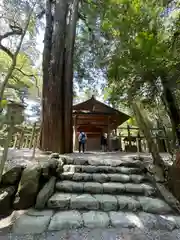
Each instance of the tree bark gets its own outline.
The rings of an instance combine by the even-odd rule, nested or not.
[[[64,85],[65,101],[64,125],[65,133],[65,152],[69,153],[73,151],[73,123],[72,114],[73,94],[73,64],[74,48],[76,32],[76,27],[78,16],[78,12],[79,0],[74,0],[71,5],[69,20],[68,32],[67,36],[66,41],[65,62],[66,62],[65,67],[65,73],[64,77],[65,83]]]
[[[47,0],[46,3],[46,25],[44,39],[43,61],[42,65],[43,73],[43,80],[42,99],[42,117],[41,121],[42,121],[40,141],[40,145],[43,149],[44,150],[48,150],[48,147],[50,143],[50,138],[46,137],[49,133],[50,121],[50,114],[49,109],[50,107],[48,103],[49,91],[48,92],[49,84],[49,79],[50,75],[49,73],[50,69],[51,53],[52,37],[53,29],[53,25],[52,6],[52,0]]]
[[[72,152],[73,148],[72,140],[73,136],[72,123],[72,112],[73,80],[73,66],[74,44],[75,41],[78,5],[79,0],[60,0],[56,1],[52,25],[52,17],[50,18],[48,13],[51,13],[52,4],[50,0],[47,0],[46,7],[47,12],[46,15],[46,27],[44,48],[43,67],[43,97],[42,130],[40,146],[42,150],[64,153],[68,153]],[[48,25],[53,27],[48,27]]]
[[[167,84],[167,81],[165,77],[160,79],[163,87],[163,91],[162,100],[168,112],[168,114],[170,118],[172,125],[172,127],[175,133],[178,144],[180,147],[180,115],[178,106],[176,102],[176,100],[172,91]]]

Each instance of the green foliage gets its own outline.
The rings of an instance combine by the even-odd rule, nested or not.
[[[13,71],[12,75],[9,79],[5,91],[5,97],[13,99],[18,100],[24,101],[24,98],[29,96],[33,90],[38,88],[38,93],[40,84],[42,84],[41,79],[41,71],[35,64],[39,57],[39,53],[36,47],[36,36],[38,31],[41,27],[41,22],[38,17],[38,13],[42,11],[42,1],[37,1],[33,0],[29,1],[19,0],[3,0],[3,4],[0,9],[0,18],[1,22],[0,25],[1,29],[0,31],[0,35],[3,36],[7,35],[3,41],[3,46],[8,50],[6,51],[0,47],[0,85],[2,84],[10,68],[12,61],[12,56],[15,52],[19,42],[20,41],[21,31],[23,32],[27,17],[31,9],[33,8],[33,12],[31,16],[30,22],[19,53],[17,57],[16,65]],[[18,30],[20,34],[10,33],[17,30]],[[12,55],[8,54],[9,51]]]
[[[105,17],[102,23],[102,30],[106,31],[109,37],[113,42],[113,45],[105,63],[108,65],[108,75],[109,85],[112,89],[112,93],[116,95],[130,95],[140,94],[144,97],[150,93],[150,97],[152,97],[152,92],[156,90],[157,81],[159,76],[168,76],[168,83],[171,88],[174,87],[180,76],[179,72],[180,56],[179,54],[180,46],[179,36],[174,44],[175,39],[174,37],[177,31],[178,31],[180,11],[176,5],[176,9],[171,13],[166,13],[168,9],[163,2],[135,0],[134,1],[126,0],[109,0],[105,10]]]

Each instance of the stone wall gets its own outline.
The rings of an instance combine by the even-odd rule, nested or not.
[[[9,214],[13,210],[26,209],[34,206],[38,209],[43,209],[50,196],[54,193],[54,189],[56,178],[60,176],[63,171],[64,159],[55,153],[50,156],[48,161],[44,163],[40,164],[37,162],[32,165],[25,167],[20,166],[16,166],[10,169],[3,174],[1,183],[0,184],[0,215],[3,216]]]

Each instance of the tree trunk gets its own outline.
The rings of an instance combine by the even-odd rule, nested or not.
[[[69,1],[71,0],[60,0],[55,2],[55,10],[53,18],[55,23],[52,23],[52,16],[50,19],[48,12],[52,13],[52,5],[50,0],[47,0],[46,13],[46,27],[44,48],[43,67],[43,98],[42,131],[40,149],[45,150],[62,153],[68,153],[72,152],[73,148],[72,140],[73,136],[72,125],[72,110],[73,66],[73,61],[74,47],[76,28],[78,5],[79,0]],[[72,13],[70,16],[70,6],[72,6]],[[51,26],[51,28],[47,26]]]
[[[163,80],[162,79],[163,90],[163,94],[162,99],[164,103],[164,104],[168,110],[168,113],[171,120],[172,126],[173,129],[176,135],[177,140],[179,147],[180,145],[180,116],[179,109],[176,102],[175,98],[171,89],[167,86],[165,81]]]
[[[152,137],[152,135],[150,129],[152,129],[151,125],[149,121],[146,116],[146,114],[142,108],[140,106],[142,105],[139,103],[134,102],[133,101],[132,106],[135,116],[136,120],[140,129],[143,133],[147,141],[148,145],[148,146],[153,157],[154,163],[156,165],[161,166],[163,165],[163,161],[160,155],[159,154],[157,146],[154,141]]]
[[[66,40],[67,44],[66,43],[65,60],[66,64],[65,65],[65,73],[64,78],[65,82],[64,87],[65,87],[64,91],[65,95],[65,108],[64,119],[65,139],[65,152],[70,153],[68,152],[72,152],[73,148],[73,123],[72,114],[73,94],[73,62],[74,48],[76,32],[76,27],[78,16],[78,12],[79,0],[74,0],[71,6],[71,10],[69,18],[69,21],[68,32]]]
[[[50,118],[49,111],[48,98],[49,90],[48,92],[49,84],[49,73],[50,69],[51,53],[52,36],[53,30],[53,19],[51,11],[52,11],[52,2],[51,0],[47,0],[46,3],[46,24],[44,40],[43,62],[42,66],[43,72],[43,80],[42,99],[42,118],[40,142],[40,147],[44,150],[49,150],[48,147],[50,144],[50,138],[47,137],[49,133]]]

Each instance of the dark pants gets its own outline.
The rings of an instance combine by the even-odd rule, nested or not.
[[[81,152],[81,147],[82,149],[82,151],[85,152],[85,142],[79,142],[79,152]]]

